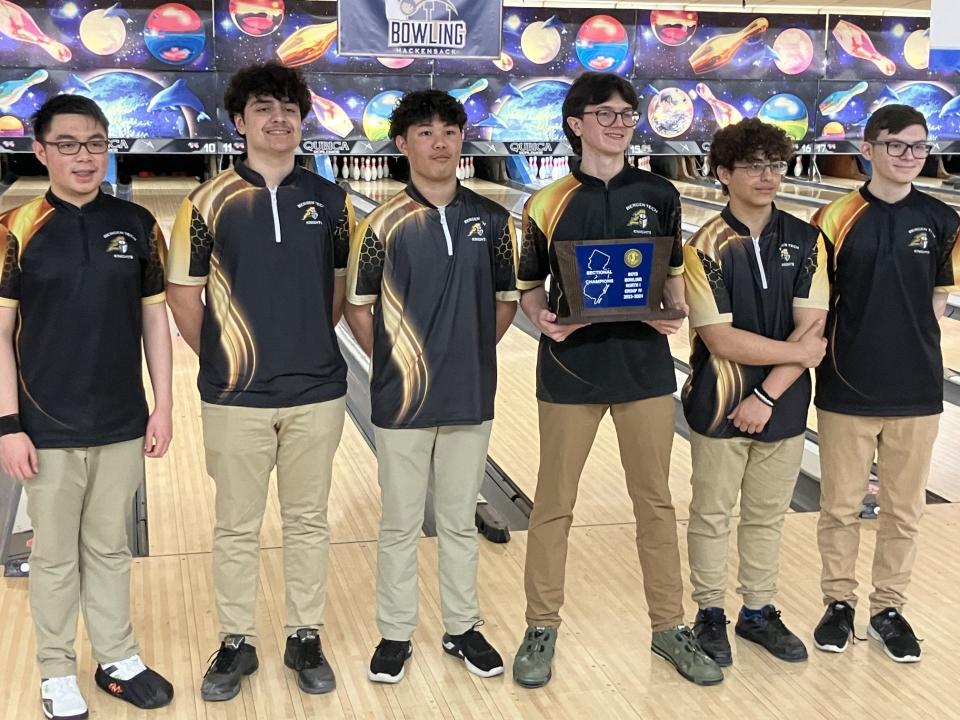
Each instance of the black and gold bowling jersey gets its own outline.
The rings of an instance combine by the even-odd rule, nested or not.
[[[496,350],[496,301],[516,301],[516,241],[512,218],[503,207],[460,185],[448,206],[435,207],[411,184],[362,220],[352,238],[347,284],[348,301],[357,305],[374,304],[374,339],[371,378],[372,423],[382,428],[412,428],[481,423],[493,418],[497,375]]]
[[[274,189],[268,188],[261,176],[242,162],[205,183],[183,200],[172,233],[167,280],[178,285],[206,285],[206,300],[201,337],[199,387],[201,398],[208,403],[267,408],[289,407],[336,399],[346,393],[346,366],[339,349],[332,321],[334,275],[345,275],[350,233],[355,222],[352,205],[344,190],[313,173],[297,167]]]
[[[813,220],[826,237],[832,298],[827,323],[828,353],[817,371],[816,406],[828,411],[863,416],[916,416],[942,413],[943,371],[939,325],[931,304],[934,291],[956,291],[960,282],[960,245],[957,241],[960,219],[954,209],[915,188],[901,201],[891,204],[876,198],[865,186],[846,195],[818,211]]]
[[[163,278],[166,244],[154,218],[145,208],[102,193],[81,208],[70,204],[49,192],[0,216],[0,236],[4,261],[0,283],[0,306],[19,308],[15,345],[19,383],[19,417],[23,428],[37,448],[69,448],[98,446],[135,439],[145,434],[148,411],[142,379],[142,305],[165,301]]]
[[[627,166],[607,183],[577,170],[532,194],[524,206],[518,288],[525,291],[541,285],[550,275],[549,305],[567,311],[554,243],[636,237],[675,237],[668,273],[675,275],[683,273],[680,197],[674,185],[654,174]],[[560,343],[541,335],[537,369],[537,397],[542,401],[567,404],[622,403],[668,394],[677,390],[674,369],[667,338],[643,322],[596,323],[577,330]]]
[[[795,329],[793,308],[828,309],[829,296],[824,241],[817,229],[790,214],[774,208],[770,221],[755,241],[748,228],[735,217],[728,206],[720,214],[703,225],[684,247],[686,297],[690,310],[691,371],[681,394],[687,422],[695,432],[714,438],[746,437],[768,443],[804,433],[811,392],[810,374],[806,370],[780,397],[762,433],[747,434],[737,429],[727,417],[764,380],[773,367],[741,364],[712,355],[696,329],[711,324],[730,323],[734,328],[784,342]]]

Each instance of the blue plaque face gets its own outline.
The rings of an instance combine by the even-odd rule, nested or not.
[[[584,313],[597,309],[606,309],[636,307],[647,307],[648,303],[655,246],[653,242],[636,241],[631,243],[578,245],[575,249]]]

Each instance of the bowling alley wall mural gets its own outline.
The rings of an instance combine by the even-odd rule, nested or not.
[[[885,103],[905,101],[924,112],[943,153],[960,138],[960,72],[929,69],[929,17],[910,17],[647,10],[503,7],[502,54],[494,60],[352,57],[337,52],[337,2],[327,0],[0,0],[0,150],[29,150],[29,117],[45,99],[58,93],[86,94],[104,107],[120,152],[241,152],[242,141],[221,109],[222,95],[231,74],[247,64],[272,60],[303,70],[311,89],[311,109],[304,121],[303,153],[367,154],[396,152],[387,136],[390,112],[404,92],[429,86],[449,91],[462,102],[469,118],[465,153],[568,154],[560,117],[563,99],[573,79],[586,70],[615,72],[628,79],[639,93],[641,114],[631,153],[706,153],[713,132],[743,118],[757,117],[784,129],[805,152],[854,152],[869,114]]]

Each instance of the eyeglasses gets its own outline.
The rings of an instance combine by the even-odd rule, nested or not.
[[[614,125],[617,117],[620,117],[624,126],[629,127],[637,126],[640,116],[639,112],[632,110],[624,110],[619,112],[609,109],[601,109],[593,111],[584,111],[582,115],[592,114],[596,115],[598,124],[604,127],[610,127]]]
[[[79,153],[81,147],[85,148],[90,154],[95,155],[103,154],[107,152],[109,148],[109,144],[107,140],[99,139],[93,139],[85,142],[75,141],[65,141],[53,142],[41,141],[41,144],[48,146],[55,146],[60,154],[65,155],[75,155]]]
[[[909,148],[914,159],[926,159],[929,155],[932,149],[933,145],[927,142],[921,142],[910,144],[900,141],[870,141],[870,145],[884,145],[889,156],[897,158],[903,157]]]
[[[733,165],[734,169],[744,169],[747,175],[753,177],[759,177],[763,175],[765,170],[769,170],[772,174],[776,175],[785,176],[788,170],[788,163],[784,161],[777,161],[769,163],[754,162],[748,165]]]

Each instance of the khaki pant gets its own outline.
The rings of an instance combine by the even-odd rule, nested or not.
[[[821,512],[818,524],[818,541],[822,563],[821,585],[824,603],[843,600],[855,606],[857,585],[855,569],[859,550],[860,513],[875,452],[877,459],[880,509],[872,572],[874,591],[869,597],[871,616],[890,606],[900,610],[905,603],[905,593],[916,557],[919,525],[925,506],[925,492],[934,444],[939,426],[939,415],[908,417],[873,417],[839,414],[818,409],[821,471]]]
[[[465,633],[480,620],[477,582],[479,543],[475,519],[477,499],[483,478],[492,420],[481,424],[409,429],[375,429],[379,479],[382,495],[382,514],[378,547],[377,620],[379,630],[384,640],[409,641],[417,624],[418,602],[417,546],[423,521],[429,478],[433,476],[434,508],[439,550],[439,571],[442,617],[445,631],[454,635]]]
[[[281,511],[286,602],[286,632],[291,635],[300,627],[319,627],[323,622],[329,542],[327,504],[332,476],[332,461],[341,437],[344,422],[345,398],[277,410],[202,403],[202,417],[207,470],[216,484],[215,523],[213,539],[213,577],[222,638],[228,634],[243,634],[250,644],[256,644],[255,602],[259,572],[259,536],[264,514],[271,470],[277,468],[277,488]]]
[[[24,483],[28,512],[34,532],[30,563],[30,605],[37,638],[37,658],[42,678],[77,674],[75,644],[78,608],[82,608],[95,659],[101,663],[115,662],[139,653],[130,622],[129,578],[131,557],[127,532],[134,494],[144,479],[143,438],[98,447],[38,450],[39,475]]]
[[[672,394],[628,403],[573,405],[539,402],[540,464],[533,511],[530,517],[525,567],[526,617],[528,625],[559,627],[559,611],[563,603],[568,537],[581,474],[603,416],[609,408],[616,426],[621,460],[636,519],[636,539],[650,621],[655,632],[683,623],[682,584],[675,513],[668,484],[671,452],[674,432],[674,401]]]
[[[804,445],[804,435],[773,442],[763,442],[741,437],[725,439],[710,438],[691,431],[690,436],[692,463],[692,495],[688,533],[688,548],[693,598],[699,608],[723,607],[726,587],[728,541],[731,517],[739,494],[740,498],[740,517],[737,533],[739,563],[737,591],[748,609],[759,609],[772,602],[776,594],[782,526],[798,478]]]

